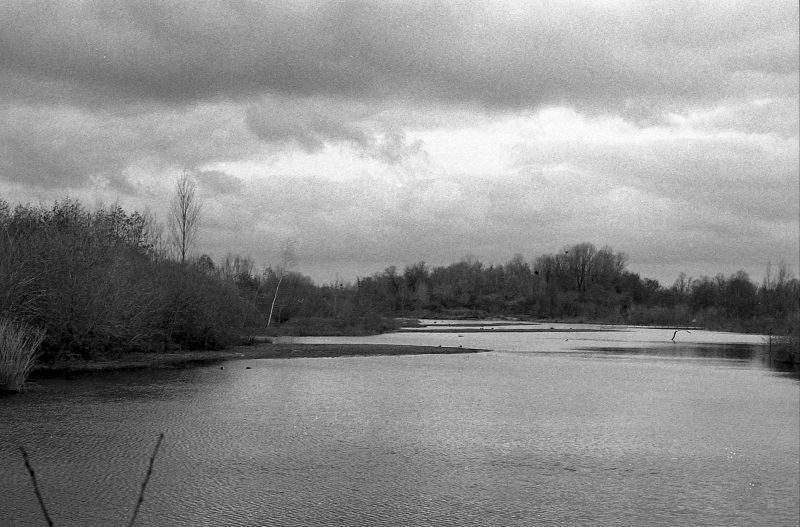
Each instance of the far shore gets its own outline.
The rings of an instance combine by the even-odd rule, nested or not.
[[[67,377],[111,371],[182,368],[231,360],[250,359],[323,358],[381,356],[447,354],[478,353],[487,350],[456,347],[360,344],[319,344],[261,343],[253,346],[239,346],[217,351],[186,351],[170,353],[122,353],[117,358],[92,361],[66,361],[37,365],[31,373],[30,378]]]

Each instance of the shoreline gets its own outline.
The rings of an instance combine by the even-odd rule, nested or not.
[[[30,373],[29,380],[58,377],[72,377],[105,372],[151,369],[178,369],[233,360],[250,359],[334,358],[347,357],[460,354],[484,352],[488,350],[468,348],[429,346],[377,344],[306,344],[261,343],[250,346],[235,346],[227,349],[215,351],[190,351],[170,353],[125,353],[112,360],[103,360],[61,361],[50,364],[38,364]]]

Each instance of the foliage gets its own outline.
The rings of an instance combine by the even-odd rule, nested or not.
[[[166,258],[161,250],[158,232],[150,218],[137,212],[129,213],[116,206],[87,210],[78,201],[62,200],[50,207],[21,205],[12,210],[0,201],[0,316],[12,316],[44,328],[46,333],[42,347],[44,359],[89,358],[127,350],[160,350],[178,347],[201,348],[221,346],[230,341],[238,326],[256,317],[254,305],[240,297],[236,289],[194,267],[185,267]]]
[[[800,368],[800,313],[796,313],[791,318],[788,327],[784,331],[774,335],[770,334],[767,338],[769,352],[771,361],[785,367],[793,368],[796,373]]]

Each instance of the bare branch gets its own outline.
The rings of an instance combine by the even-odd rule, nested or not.
[[[150,478],[156,456],[164,436],[163,432],[160,433],[153,452],[150,459],[148,469],[142,484],[136,505],[131,519],[127,527],[133,527],[141,505],[144,499],[145,490]]]
[[[36,479],[35,473],[29,461],[28,455],[23,446],[18,446],[21,452],[24,460],[25,466],[30,476],[38,502],[43,513],[48,526],[53,527],[53,523],[47,510]]]

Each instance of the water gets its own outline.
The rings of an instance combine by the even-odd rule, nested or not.
[[[26,394],[0,399],[0,526],[45,525],[16,444],[28,449],[45,499],[56,526],[127,525],[158,433],[166,434],[136,525],[218,526],[299,525],[797,525],[800,520],[800,389],[797,380],[767,368],[760,359],[757,337],[690,330],[670,340],[673,330],[631,328],[624,332],[506,332],[484,324],[485,333],[465,325],[448,334],[417,330],[356,341],[428,343],[486,347],[498,351],[460,355],[238,361],[187,370],[106,374],[75,380],[43,380]],[[511,328],[549,329],[550,325]],[[580,330],[609,328],[574,326]]]
[[[766,336],[691,329],[659,328],[586,324],[504,322],[481,321],[473,322],[442,320],[422,320],[420,327],[405,328],[401,331],[368,337],[282,337],[282,342],[315,343],[357,343],[435,345],[503,351],[538,353],[551,353],[599,350],[603,351],[636,349],[662,354],[672,354],[676,351],[694,349],[699,351],[722,347],[732,348],[743,345],[756,346],[766,342]],[[751,348],[748,355],[753,355]]]

